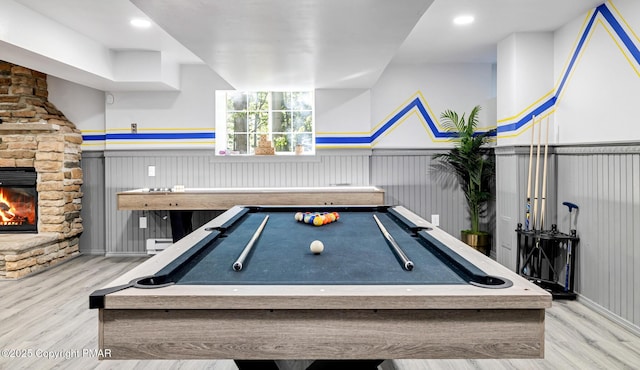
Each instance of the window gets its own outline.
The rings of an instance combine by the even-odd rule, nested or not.
[[[275,150],[275,154],[291,154],[296,153],[296,146],[306,154],[313,154],[315,149],[314,144],[313,92],[257,92],[217,91],[216,96],[216,148],[218,154],[242,154],[249,155],[256,154],[256,148],[260,142],[261,136],[265,136]]]

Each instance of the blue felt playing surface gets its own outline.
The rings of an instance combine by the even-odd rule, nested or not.
[[[249,212],[233,226],[227,236],[220,237],[210,243],[189,262],[175,269],[172,274],[177,284],[466,284],[467,278],[449,263],[433,254],[428,242],[414,236],[387,212],[340,212],[340,220],[320,227],[297,222],[294,218],[295,212]],[[412,271],[404,270],[372,218],[374,213],[378,217],[415,266]],[[270,217],[261,235],[255,244],[241,271],[234,271],[232,266],[266,215]],[[309,248],[313,239],[324,242],[324,252],[319,255],[312,254]]]

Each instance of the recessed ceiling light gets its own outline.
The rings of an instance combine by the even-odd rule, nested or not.
[[[453,21],[455,25],[466,25],[470,24],[474,22],[474,17],[471,15],[461,15],[456,17],[455,17]]]
[[[131,25],[138,28],[148,28],[151,26],[151,22],[148,20],[140,18],[135,18],[130,21],[130,23]]]

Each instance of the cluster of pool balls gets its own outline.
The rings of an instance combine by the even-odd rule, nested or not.
[[[304,213],[302,212],[297,212],[294,217],[296,221],[301,222],[308,224],[317,226],[321,226],[327,224],[337,221],[340,217],[338,212],[317,212],[313,213],[309,212]]]

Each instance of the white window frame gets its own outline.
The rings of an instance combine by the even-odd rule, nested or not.
[[[267,134],[268,140],[272,140],[273,136],[273,113],[283,111],[278,109],[272,109],[271,104],[271,94],[275,91],[246,91],[224,90],[216,90],[215,95],[215,150],[216,155],[256,156],[254,153],[235,153],[227,147],[228,142],[227,133],[227,93],[245,93],[249,94],[259,92],[267,92],[269,95],[269,108],[267,112],[269,129]],[[302,153],[304,155],[315,155],[316,150],[315,117],[315,95],[313,91],[276,91],[279,92],[305,92],[311,95],[310,103],[311,107],[311,117],[312,123],[310,148]],[[286,152],[276,152],[275,156],[283,156],[296,155],[296,151]],[[292,109],[291,111],[297,111]]]

